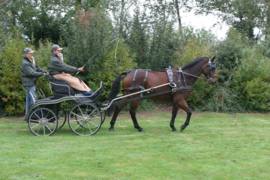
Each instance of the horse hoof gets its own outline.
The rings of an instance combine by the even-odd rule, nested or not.
[[[183,125],[181,127],[181,132],[187,127]]]
[[[140,132],[144,132],[144,130],[142,129],[137,130]]]
[[[109,128],[110,132],[114,132],[114,128]]]
[[[175,132],[179,131],[176,129],[171,130],[174,132]]]

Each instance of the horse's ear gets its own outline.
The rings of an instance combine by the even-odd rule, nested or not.
[[[216,57],[215,55],[211,60],[211,62],[215,62],[214,61]]]

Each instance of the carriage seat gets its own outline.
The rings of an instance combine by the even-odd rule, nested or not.
[[[48,82],[52,85],[52,90],[54,93],[54,99],[58,99],[66,96],[74,96],[76,91],[75,90],[68,82],[62,79],[57,79],[52,76],[53,75],[48,75],[49,79],[49,81],[47,78]]]
[[[57,79],[50,75],[48,75],[49,79],[48,80],[46,75],[47,82],[48,81],[52,86],[52,90],[54,93],[53,99],[58,99],[67,96],[75,96],[75,94],[76,90],[77,89],[72,88],[68,82],[64,80],[60,79]],[[100,83],[100,87],[92,94],[90,98],[93,102],[97,100],[99,96],[103,93],[104,89],[104,86],[102,80]],[[80,94],[77,94],[76,96],[80,96],[83,97],[78,99],[82,99],[86,97]]]

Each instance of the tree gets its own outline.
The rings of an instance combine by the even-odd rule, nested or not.
[[[256,27],[260,27],[259,24],[259,20],[261,16],[261,12],[259,4],[260,4],[259,0],[196,0],[197,4],[197,6],[201,9],[199,9],[195,12],[201,14],[205,13],[207,14],[211,13],[216,15],[220,18],[222,22],[225,22],[235,28],[240,32],[246,34],[247,37],[252,41],[252,40],[256,40],[254,33],[254,28]]]
[[[1,98],[5,103],[5,109],[6,113],[11,114],[22,114],[25,106],[24,100],[25,102],[25,91],[21,83],[21,74],[20,65],[22,60],[23,54],[23,50],[26,46],[24,39],[21,36],[20,30],[15,30],[9,37],[5,36],[1,36],[6,39],[6,44],[4,48],[0,53],[0,60],[1,58],[0,65],[0,92]]]
[[[39,41],[43,41],[48,40],[54,43],[58,43],[60,36],[60,28],[62,24],[66,24],[72,21],[72,17],[75,13],[70,3],[65,3],[65,1],[58,0],[34,1],[29,0],[25,2],[25,7],[21,9],[20,16],[18,16],[18,22],[22,25],[25,35],[36,45],[38,45]]]
[[[135,14],[133,20],[132,31],[131,29],[130,37],[127,42],[127,44],[129,44],[131,51],[135,53],[136,55],[136,57],[134,61],[138,64],[138,68],[144,68],[146,63],[147,63],[147,53],[149,49],[148,47],[149,35],[147,34],[148,26],[145,22],[146,20],[144,14],[142,14],[141,16],[139,7],[138,6],[135,10]]]

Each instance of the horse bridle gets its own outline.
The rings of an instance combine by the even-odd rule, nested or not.
[[[213,79],[211,78],[216,77],[218,76],[212,74],[213,70],[217,69],[216,68],[216,65],[214,61],[212,65],[212,63],[210,58],[209,57],[209,61],[207,65],[204,69],[209,66],[210,68],[210,77],[206,78],[206,80],[210,83],[214,82],[213,81]]]
[[[215,75],[213,75],[213,70],[217,69],[216,68],[215,62],[214,61],[212,65],[211,58],[209,58],[209,61],[207,65],[206,65],[204,69],[208,67],[209,65],[210,69],[210,77],[206,78],[204,78],[190,74],[182,71],[180,67],[179,69],[179,73],[180,72],[187,75],[195,77],[201,79],[208,81],[210,83],[214,82],[213,81],[213,77],[218,77]]]

